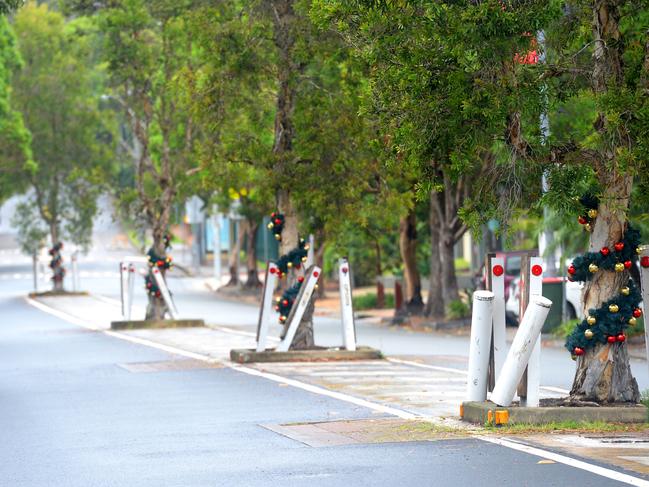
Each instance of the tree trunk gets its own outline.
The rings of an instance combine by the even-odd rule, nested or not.
[[[164,320],[168,312],[167,306],[162,296],[151,295],[149,292],[147,295],[148,300],[145,319],[150,320]],[[167,224],[163,221],[159,221],[154,224],[152,232],[153,238],[152,250],[153,249],[157,256],[166,256],[167,248],[165,244],[165,240]],[[159,268],[160,273],[165,281],[166,283],[166,270],[163,268]],[[152,274],[150,273],[151,278],[153,278]]]
[[[259,226],[259,221],[252,219],[247,219],[246,232],[246,253],[247,273],[248,273],[246,282],[244,287],[250,289],[258,289],[262,284],[258,277],[257,258],[256,248],[257,238],[257,233]]]
[[[598,344],[578,358],[575,376],[570,395],[578,399],[603,403],[618,402],[639,402],[640,397],[638,385],[631,372],[626,342],[610,344]],[[605,192],[600,201],[598,212],[590,239],[589,252],[596,252],[603,247],[611,247],[622,238],[625,229],[626,215],[632,184],[632,177],[616,174],[616,171],[609,170],[600,172],[600,181]],[[585,283],[582,293],[583,311],[586,316],[589,309],[597,309],[605,302],[619,294],[619,290],[629,279],[629,272],[602,271],[596,273],[593,279]]]
[[[425,312],[426,316],[439,317],[444,317],[445,313],[442,279],[442,270],[440,250],[440,244],[441,240],[440,235],[438,214],[431,201],[429,224],[430,222],[431,244],[429,286],[429,294]],[[435,198],[435,194],[431,194],[431,198]]]
[[[232,287],[239,286],[240,282],[239,275],[239,264],[241,248],[245,233],[245,229],[246,225],[244,221],[239,221],[237,228],[236,239],[228,257],[228,263],[230,278],[226,286]]]
[[[414,209],[409,212],[407,216],[401,218],[399,229],[399,243],[400,251],[404,266],[404,276],[406,284],[406,298],[405,303],[408,314],[419,313],[423,310],[423,301],[421,293],[421,280],[419,272],[417,268],[416,256],[417,244],[416,217]]]
[[[442,228],[440,232],[440,238],[439,242],[441,266],[441,272],[443,299],[446,306],[451,302],[459,300],[459,295],[454,259],[454,240],[448,229]]]
[[[51,268],[53,273],[52,280],[52,288],[54,292],[64,292],[64,285],[65,269],[63,265],[63,257],[59,248],[58,250],[59,240],[59,229],[56,222],[52,222],[50,225],[50,236],[52,243]]]

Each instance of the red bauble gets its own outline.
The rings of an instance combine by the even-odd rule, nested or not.
[[[633,312],[633,316],[636,318],[639,318],[642,314],[642,310],[639,308],[635,308]]]
[[[278,272],[277,268],[275,267],[271,267],[269,271],[272,274],[274,274]]]
[[[276,305],[275,307],[275,311],[279,312],[280,310],[280,309],[279,305]]]
[[[649,266],[649,256],[644,256],[640,258],[640,263],[643,268],[648,268]]]
[[[624,243],[622,242],[618,242],[614,244],[614,245],[615,250],[618,252],[622,251],[624,248]]]
[[[589,222],[588,221],[585,216],[579,216],[578,218],[578,222],[582,225],[584,225]]]
[[[621,333],[622,334],[618,334],[616,339],[617,339],[618,342],[624,342],[626,338],[626,336],[625,335]]]
[[[277,225],[281,224],[281,220],[278,218],[274,220],[274,223]]]
[[[607,338],[607,342],[610,343],[615,343],[617,339],[616,338],[615,336],[608,336]]]
[[[504,271],[504,270],[503,266],[498,264],[498,265],[493,266],[492,271],[494,275],[499,277],[499,276],[503,275]]]
[[[159,298],[161,295],[160,291],[157,291],[155,294],[155,296]]]
[[[576,272],[576,270],[574,266],[572,265],[570,265],[567,270],[570,275],[574,275]]]
[[[628,260],[624,262],[624,266],[626,269],[630,269],[632,266],[632,262],[629,260]]]
[[[282,301],[282,305],[284,306],[288,306],[289,302],[287,299],[285,299]]]
[[[584,350],[583,349],[579,347],[575,347],[574,352],[575,355],[580,356],[584,354]]]
[[[533,265],[531,271],[534,276],[539,276],[542,274],[543,270],[541,265]]]
[[[304,277],[302,276],[300,276],[297,278],[298,282],[302,283],[304,281]]]
[[[271,216],[273,219],[276,215],[276,214],[274,211],[272,214],[271,212]]]
[[[607,247],[603,247],[600,251],[600,253],[604,256],[606,256],[610,253],[610,249]]]

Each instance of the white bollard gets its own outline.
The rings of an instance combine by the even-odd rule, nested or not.
[[[128,265],[124,262],[119,263],[120,273],[120,287],[121,307],[122,315],[126,321],[127,317],[126,309],[127,305],[126,300],[127,300],[128,280]]]
[[[155,266],[152,270],[153,275],[160,290],[162,296],[166,304],[172,319],[178,319],[178,313],[175,307],[165,280],[160,271]]]
[[[507,356],[502,372],[497,378],[494,390],[491,395],[491,401],[500,406],[509,406],[513,399],[518,384],[524,372],[549,311],[552,303],[549,299],[541,296],[531,296],[528,306]]]
[[[541,335],[539,334],[530,357],[527,368],[527,396],[521,399],[521,405],[528,407],[538,407],[540,403],[540,383],[541,361]],[[540,257],[531,257],[529,267],[529,291],[530,299],[534,296],[542,296],[543,264],[543,259]]]
[[[648,366],[649,364],[649,324],[647,321],[647,313],[649,306],[649,269],[643,265],[649,258],[649,246],[642,246],[640,254],[640,264],[641,286],[643,319],[645,320],[645,340]]]
[[[268,333],[273,307],[273,295],[278,279],[278,269],[275,263],[269,262],[267,266],[262,300],[258,325],[256,352],[262,352],[266,350]]]
[[[309,248],[307,251],[307,260],[304,265],[304,266],[307,270],[309,268],[313,265],[315,265],[315,256],[314,235],[310,233],[308,240]]]
[[[125,303],[126,309],[126,314],[125,316],[127,321],[131,319],[132,305],[133,301],[134,285],[135,272],[136,268],[134,263],[129,263],[128,266],[127,286],[126,293],[126,299]]]
[[[341,258],[339,261],[339,286],[341,309],[343,343],[346,350],[356,351],[356,342],[354,321],[351,289],[350,270],[349,264],[346,258]]]
[[[494,294],[493,309],[493,341],[495,378],[499,375],[507,355],[506,340],[505,297],[505,279],[504,258],[491,258],[491,290]]]
[[[487,390],[487,373],[489,362],[493,313],[493,306],[494,294],[490,291],[474,291],[473,298],[471,332],[469,356],[469,364],[467,386],[467,401],[476,401],[481,402],[486,400]]]
[[[288,318],[288,328],[285,337],[276,348],[276,351],[283,352],[288,351],[293,341],[295,334],[308,305],[321,271],[320,267],[314,266],[305,278],[295,302],[294,303]]]
[[[214,257],[213,266],[214,277],[216,281],[217,290],[221,285],[221,236],[220,215],[215,213],[212,218],[214,235],[213,236],[213,253]]]

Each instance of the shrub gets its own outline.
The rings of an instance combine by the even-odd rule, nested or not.
[[[466,317],[470,315],[470,309],[468,305],[461,300],[453,300],[446,305],[446,317],[450,319],[460,319]]]
[[[352,298],[354,310],[358,310],[377,309],[377,293],[366,293],[366,294],[355,296]],[[386,293],[385,296],[385,308],[394,308],[394,295]]]

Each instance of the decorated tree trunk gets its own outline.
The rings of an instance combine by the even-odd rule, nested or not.
[[[637,305],[640,299],[637,287],[630,278],[629,269],[636,263],[632,256],[636,253],[636,248],[627,248],[636,244],[626,222],[626,215],[632,183],[632,177],[612,170],[600,175],[600,182],[605,190],[598,207],[589,209],[589,216],[579,217],[591,231],[589,251],[583,262],[576,259],[573,267],[569,268],[569,273],[576,275],[583,270],[574,266],[587,265],[592,277],[588,276],[582,294],[583,308],[585,319],[568,339],[567,348],[577,356],[577,368],[571,392],[572,398],[603,403],[610,402],[638,402],[640,397],[637,383],[630,370],[625,331],[627,326],[634,326],[640,311]]]
[[[63,257],[61,253],[64,245],[60,242],[56,242],[49,251],[51,258],[49,265],[52,271],[53,292],[64,292],[64,279],[66,272],[65,268],[63,266]]]
[[[402,260],[404,264],[404,275],[406,287],[406,308],[409,313],[420,313],[423,309],[423,301],[421,293],[421,280],[419,272],[417,268],[416,255],[417,243],[416,216],[413,209],[407,216],[401,218],[399,228],[399,244]]]
[[[166,282],[166,271],[172,267],[172,258],[165,253],[170,245],[168,236],[163,234],[161,235],[154,231],[154,244],[149,250],[147,254],[150,271],[145,278],[145,287],[147,292],[148,300],[145,319],[150,320],[160,320],[165,319],[168,309],[161,292],[153,275],[153,269],[156,267]]]

